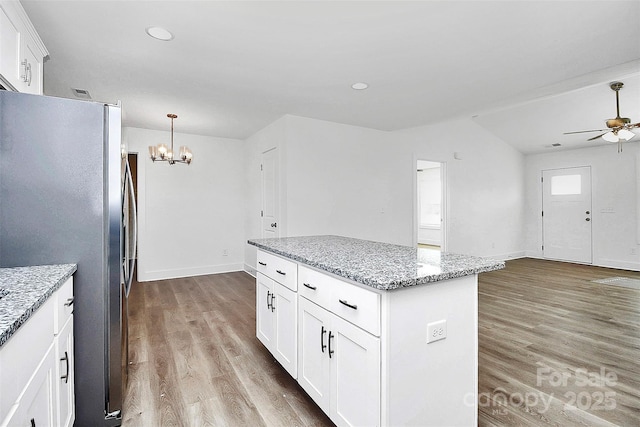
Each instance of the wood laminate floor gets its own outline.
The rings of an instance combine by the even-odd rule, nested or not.
[[[640,290],[590,283],[591,280],[619,276],[640,278],[639,273],[539,260],[524,259],[509,261],[505,270],[479,275],[479,426],[640,426]],[[166,426],[333,426],[331,422],[275,360],[255,337],[255,279],[242,272],[134,284],[130,296],[130,352],[129,380],[123,410],[123,427]]]

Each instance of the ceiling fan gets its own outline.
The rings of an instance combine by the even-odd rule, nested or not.
[[[628,118],[624,118],[620,117],[619,106],[619,90],[625,85],[621,82],[610,82],[610,87],[616,94],[616,117],[605,122],[608,129],[602,129],[568,132],[563,133],[566,134],[571,134],[595,132],[605,132],[587,140],[590,141],[601,138],[609,142],[618,142],[618,152],[622,151],[621,145],[623,141],[628,141],[636,135],[630,130],[636,128],[640,128],[640,123],[631,124],[631,120]]]

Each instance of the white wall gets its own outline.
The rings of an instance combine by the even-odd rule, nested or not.
[[[376,130],[293,116],[287,116],[286,172],[287,176],[287,236],[329,234],[401,244],[412,244],[412,228],[411,181],[406,180],[416,171],[403,154],[397,151],[388,133]]]
[[[636,169],[640,156],[640,142],[624,143],[622,153],[617,153],[616,144],[612,145],[526,156],[525,162],[526,204],[526,255],[534,257],[542,257],[542,193],[540,179],[542,170],[583,166],[591,166],[592,182],[592,225],[593,265],[640,270],[640,237],[638,228],[640,224],[638,201],[639,176]]]
[[[242,270],[244,258],[245,196],[245,175],[244,142],[239,140],[208,137],[175,133],[176,150],[180,145],[188,145],[194,154],[194,160],[190,166],[178,164],[171,166],[164,162],[152,163],[148,156],[148,146],[170,141],[170,133],[136,128],[125,128],[122,134],[130,152],[138,152],[138,183],[139,245],[137,275],[139,281],[157,280],[169,278]],[[223,250],[228,250],[228,255],[223,257]]]
[[[523,181],[524,157],[521,153],[486,131],[469,119],[461,119],[392,133],[396,146],[401,140],[407,157],[412,156],[416,159],[427,159],[445,163],[447,194],[445,218],[446,229],[445,234],[447,251],[482,256],[491,256],[504,259],[522,256],[524,244],[522,233],[524,225],[524,185]],[[415,159],[411,165],[415,170]],[[460,159],[454,159],[455,152]]]
[[[412,245],[415,237],[416,162],[417,158],[447,162],[449,228],[448,251],[505,258],[523,255],[524,156],[469,120],[395,132],[388,132],[293,116],[285,116],[274,125],[249,138],[247,150],[250,169],[260,170],[256,157],[265,147],[280,146],[284,158],[281,165],[284,190],[283,196],[285,216],[283,236],[330,234],[408,245]],[[248,238],[260,237],[259,221],[260,189],[259,173],[247,171],[249,209],[246,229]],[[255,268],[255,250],[247,246],[245,262],[248,272]],[[455,151],[462,155],[463,160],[452,160]],[[446,139],[441,136],[449,134],[456,135]]]

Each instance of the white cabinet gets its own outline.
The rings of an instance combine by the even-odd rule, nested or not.
[[[0,351],[0,413],[5,418],[0,421],[0,426],[72,426],[75,419],[73,363],[73,318],[72,313],[73,281],[70,277],[20,328],[3,346]]]
[[[256,334],[258,338],[292,377],[297,378],[297,312],[298,302],[296,290],[297,286],[297,268],[296,264],[275,256],[259,252],[259,270],[256,281]]]
[[[0,0],[0,82],[10,89],[28,93],[43,94],[43,60],[49,53],[39,37],[20,3],[15,1]]]
[[[299,303],[299,361],[298,382],[320,407],[339,426],[376,426],[380,424],[380,339],[348,322],[336,315],[301,296]]]
[[[27,386],[22,392],[19,403],[14,405],[14,411],[5,422],[3,425],[10,427],[15,426],[51,426],[56,425],[57,416],[55,402],[55,355],[53,342],[48,349],[44,357],[31,378]]]
[[[299,384],[337,426],[402,426],[406,425],[437,426],[445,425],[460,426],[477,425],[477,274],[387,291],[375,289],[302,264],[296,264],[297,270],[287,264],[294,262],[258,250],[257,308],[258,326],[257,334],[278,360],[282,360],[282,351],[277,349],[285,322],[290,322],[286,334],[298,330],[297,344],[287,335],[287,354],[292,345],[297,346],[297,378]],[[295,311],[295,303],[290,301],[298,296],[297,317],[285,316],[277,320],[268,320],[268,314],[278,310],[284,300],[289,307],[288,312]],[[447,334],[445,339],[433,341],[427,339],[429,327],[446,322]],[[289,277],[297,275],[298,285],[296,293],[272,278]],[[279,294],[281,287],[289,292],[287,298]]]
[[[56,368],[56,394],[57,420],[56,425],[60,427],[72,427],[75,420],[75,406],[74,387],[75,383],[74,372],[73,307],[73,291],[72,282],[66,282],[57,292],[55,296],[57,309],[56,319],[54,328],[55,332]]]

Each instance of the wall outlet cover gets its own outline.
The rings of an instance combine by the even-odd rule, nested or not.
[[[440,320],[440,321],[429,323],[427,326],[427,344],[432,343],[436,341],[444,339],[447,335],[446,320]]]

